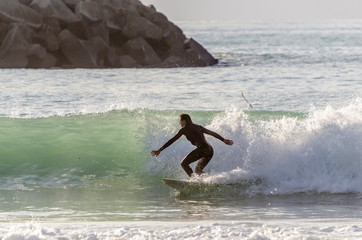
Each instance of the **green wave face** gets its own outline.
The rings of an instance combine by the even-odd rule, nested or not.
[[[116,141],[120,141],[128,132],[119,133],[112,128],[116,125],[116,119],[106,116],[70,116],[68,117],[55,117],[40,119],[1,119],[2,125],[1,143],[0,150],[1,154],[0,171],[2,178],[8,176],[28,178],[24,182],[31,182],[43,185],[53,185],[57,180],[62,179],[63,183],[57,183],[56,185],[64,185],[81,183],[81,178],[88,175],[92,176],[103,176],[109,173],[116,166],[121,164],[116,161],[119,154],[120,149],[116,147]],[[132,142],[130,133],[129,137]]]
[[[150,145],[155,146],[163,143],[159,136],[170,137],[178,130],[178,116],[182,111],[123,110],[121,111],[114,111],[103,114],[56,116],[48,118],[23,119],[1,118],[0,123],[0,178],[15,176],[30,175],[39,180],[46,176],[61,176],[65,174],[74,178],[88,176],[103,177],[131,173],[142,174],[145,170],[149,156]],[[208,124],[219,112],[195,112],[190,112],[195,122],[202,124]],[[249,114],[251,118],[278,117],[281,113],[254,112]]]
[[[134,111],[114,111],[103,114],[82,115],[31,119],[22,119],[0,118],[0,173],[1,177],[27,175],[43,176],[68,174],[78,176],[93,175],[99,177],[104,177],[115,174],[119,175],[128,172],[136,173],[144,171],[145,162],[149,157],[149,146],[146,145],[151,126],[155,127],[172,126],[177,127],[178,116],[179,112],[171,111],[159,112],[155,111],[138,110]],[[195,113],[195,119],[206,120],[211,113],[201,113]],[[147,126],[148,122],[154,125]]]
[[[78,169],[79,173],[88,174],[104,175],[108,171],[112,171],[115,167],[123,165],[132,166],[132,163],[139,161],[142,154],[135,150],[144,148],[137,135],[138,125],[140,120],[135,117],[133,113],[123,112],[113,112],[108,114],[77,116],[55,117],[48,118],[30,119],[0,119],[1,125],[0,149],[1,167],[0,172],[2,176],[7,175],[29,173],[43,175],[65,169]]]

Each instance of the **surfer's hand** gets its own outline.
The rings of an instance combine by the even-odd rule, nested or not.
[[[226,139],[225,138],[224,143],[228,145],[233,145],[233,141],[231,140]]]
[[[157,157],[160,153],[162,151],[158,150],[154,150],[156,151],[151,151],[151,155],[154,156],[156,156]]]

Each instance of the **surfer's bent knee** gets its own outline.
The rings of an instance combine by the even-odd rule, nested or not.
[[[188,166],[188,165],[185,160],[182,160],[180,164],[183,168],[187,166]]]

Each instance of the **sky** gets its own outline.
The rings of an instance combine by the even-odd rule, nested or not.
[[[362,0],[140,0],[146,5],[153,4],[157,10],[165,14],[170,19],[176,21],[201,20],[289,20],[345,19],[357,19],[362,18]]]

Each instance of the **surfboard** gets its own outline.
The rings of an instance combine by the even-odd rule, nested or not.
[[[262,180],[261,178],[247,180],[236,183],[226,184],[208,183],[200,181],[194,180],[182,180],[163,178],[163,182],[168,186],[176,190],[180,191],[191,190],[195,190],[199,189],[200,190],[204,190],[212,188],[231,186],[239,186],[245,188],[245,187],[249,187],[253,185],[257,185],[261,184]]]
[[[207,184],[202,182],[189,180],[182,180],[172,179],[162,178],[163,182],[168,186],[172,188],[180,191],[190,189],[204,189],[211,186],[215,186],[217,184]]]

